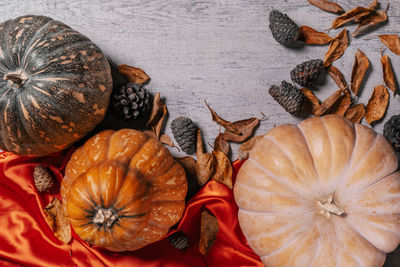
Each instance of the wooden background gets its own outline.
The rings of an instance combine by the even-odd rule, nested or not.
[[[219,131],[219,126],[211,120],[209,112],[204,104],[204,99],[225,119],[233,121],[255,116],[260,117],[262,112],[267,116],[257,130],[257,134],[264,133],[275,125],[300,122],[305,116],[295,117],[284,111],[267,92],[270,85],[280,84],[282,80],[290,80],[289,72],[292,68],[303,61],[315,58],[323,58],[329,46],[300,46],[295,49],[286,48],[275,41],[270,34],[268,15],[271,10],[276,9],[286,13],[299,25],[307,25],[321,31],[328,28],[336,15],[324,12],[302,0],[149,0],[145,1],[119,0],[52,0],[38,1],[16,0],[1,0],[0,5],[0,17],[4,20],[27,14],[46,15],[64,22],[87,36],[118,64],[126,63],[143,69],[153,78],[147,87],[153,93],[160,92],[167,104],[169,111],[169,119],[166,126],[166,133],[171,135],[170,124],[173,118],[183,115],[190,117],[202,129],[206,143],[212,144]],[[391,6],[388,13],[389,23],[360,38],[352,39],[349,47],[342,58],[334,63],[344,74],[349,83],[356,50],[361,49],[371,61],[371,68],[361,92],[359,102],[367,103],[374,86],[383,83],[380,55],[382,45],[378,39],[364,40],[366,36],[381,34],[399,34],[400,16],[400,0],[391,0]],[[316,86],[320,89],[315,93],[320,99],[324,99],[336,90],[336,86],[325,72]],[[395,100],[391,94],[389,108],[385,118],[374,126],[375,131],[382,132],[384,122],[392,115],[400,113],[399,96]],[[336,0],[346,11],[358,5],[367,6],[371,0]],[[400,57],[386,49],[398,78],[400,74]],[[342,29],[330,31],[331,36],[336,36]],[[233,160],[236,156],[237,145],[233,145]],[[355,29],[355,25],[350,25],[346,28],[351,32]],[[381,8],[386,8],[387,0],[381,2]]]

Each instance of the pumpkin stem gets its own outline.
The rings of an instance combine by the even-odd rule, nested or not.
[[[98,225],[108,227],[108,228],[111,227],[118,218],[118,216],[114,210],[115,209],[109,208],[110,209],[99,208],[95,214],[93,218],[93,223],[97,224]]]
[[[338,206],[333,203],[333,196],[331,195],[321,200],[317,201],[317,204],[319,209],[319,213],[330,219],[331,213],[341,216],[344,212],[343,208],[342,208]]]
[[[21,69],[18,70],[14,72],[10,72],[4,75],[3,79],[11,81],[12,85],[14,85],[14,83],[17,87],[18,88],[22,87],[29,78],[25,72]]]

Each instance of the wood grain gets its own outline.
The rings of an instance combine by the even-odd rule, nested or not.
[[[47,15],[64,22],[87,36],[118,64],[128,64],[144,69],[152,79],[147,87],[152,93],[159,92],[165,98],[169,111],[166,133],[171,136],[170,125],[173,118],[182,115],[189,116],[203,131],[205,142],[212,144],[220,129],[213,121],[204,103],[204,99],[225,119],[234,121],[266,113],[266,120],[262,121],[257,134],[264,133],[275,125],[300,122],[306,115],[295,117],[284,111],[266,92],[271,84],[280,84],[282,80],[290,81],[290,69],[303,61],[314,58],[323,58],[328,46],[300,46],[293,49],[282,46],[273,39],[268,26],[268,13],[275,8],[287,14],[299,25],[307,25],[321,31],[328,28],[336,15],[322,11],[303,0],[272,1],[258,0],[206,0],[200,1],[168,0],[135,1],[127,0],[110,1],[106,0],[71,0],[17,1],[5,0],[0,2],[0,13],[3,20],[26,14]],[[349,83],[355,52],[360,48],[370,59],[372,67],[365,83],[361,89],[359,102],[366,103],[375,86],[383,83],[379,52],[382,45],[378,38],[366,41],[364,37],[376,34],[399,34],[398,26],[400,22],[400,2],[392,1],[389,11],[389,23],[362,37],[351,39],[349,47],[343,56],[333,64],[340,69]],[[325,72],[318,82],[316,95],[323,100],[338,88]],[[382,133],[384,123],[391,115],[400,113],[399,96],[395,99],[391,96],[388,112],[382,121],[373,126],[375,130]],[[371,0],[337,0],[346,11],[358,5],[368,6]],[[386,49],[398,78],[400,74],[400,57]],[[342,29],[329,31],[330,36],[336,36]],[[237,155],[237,145],[233,144],[233,160]],[[357,25],[348,25],[347,29],[352,33]],[[381,8],[385,8],[387,2],[382,2]],[[175,155],[179,154],[176,150],[172,150]]]

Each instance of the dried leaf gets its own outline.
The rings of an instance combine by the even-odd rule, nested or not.
[[[47,222],[57,238],[61,241],[68,244],[71,239],[71,228],[69,220],[61,203],[57,198],[53,198],[51,202],[44,208],[45,217]]]
[[[214,150],[212,153],[216,161],[216,166],[215,171],[212,177],[212,179],[221,183],[225,184],[228,188],[232,189],[233,188],[232,177],[232,166],[229,160],[223,152]]]
[[[133,82],[139,84],[143,84],[147,83],[150,79],[150,78],[142,69],[133,67],[128,65],[123,64],[123,65],[118,66],[118,72],[127,78],[129,82]]]
[[[238,134],[229,131],[225,131],[223,134],[225,140],[240,143],[244,141],[253,135],[255,128],[259,125],[260,119],[256,118],[252,117],[254,118],[251,118],[234,122],[233,125],[238,129],[240,133]]]
[[[374,10],[376,9],[372,8],[357,7],[350,10],[338,17],[333,21],[331,29],[336,29],[345,24],[349,22],[356,22],[361,21],[376,11]]]
[[[390,59],[387,55],[383,55],[382,51],[381,53],[381,61],[383,69],[383,75],[384,81],[386,85],[390,90],[394,92],[394,97],[398,92],[398,88],[396,83],[396,79],[394,73]]]
[[[196,133],[197,131],[196,138],[196,157],[199,158],[203,153],[204,155],[204,149],[201,130],[200,128],[197,128]]]
[[[247,141],[241,144],[239,148],[239,152],[238,154],[239,160],[247,159],[250,152],[255,145],[264,135],[257,135],[259,136],[255,136]]]
[[[309,3],[321,9],[322,10],[333,13],[339,14],[345,11],[344,10],[339,4],[330,1],[324,0],[307,0]]]
[[[223,127],[228,131],[232,132],[236,134],[240,134],[240,133],[236,127],[230,122],[223,119],[212,109],[211,109],[206,101],[204,101],[207,107],[210,111],[212,115],[212,119]]]
[[[353,31],[352,37],[357,37],[363,34],[378,25],[387,21],[388,20],[387,11],[389,7],[389,3],[388,6],[386,10],[384,11],[379,11],[372,14],[360,22],[360,23],[354,32]]]
[[[326,33],[317,31],[308,26],[302,26],[297,30],[299,31],[299,35],[298,40],[303,42],[307,44],[314,44],[323,45],[328,43],[334,39],[331,37]]]
[[[348,88],[346,88],[343,94],[337,102],[336,106],[335,104],[334,106],[329,113],[332,114],[336,114],[341,116],[345,116],[344,115],[350,106],[351,104],[351,96],[350,92]]]
[[[160,93],[156,93],[153,100],[152,109],[150,115],[149,121],[147,122],[146,127],[152,129],[156,136],[157,140],[159,140],[160,136],[161,129],[165,118],[167,114],[167,108],[163,101],[162,101],[160,97]]]
[[[172,140],[169,136],[165,134],[161,134],[160,139],[159,141],[163,144],[171,147],[175,147],[175,146]]]
[[[332,41],[326,54],[325,55],[324,63],[324,67],[326,67],[330,66],[333,62],[341,57],[344,53],[348,46],[348,38],[346,29],[344,29],[339,35],[335,37],[333,41]]]
[[[382,43],[386,46],[394,53],[398,55],[400,55],[400,39],[398,35],[379,35],[379,37]]]
[[[376,87],[375,86],[373,93],[370,98],[366,107],[366,113],[365,118],[367,123],[370,124],[376,121],[381,119],[384,115],[386,111],[389,101],[389,94],[387,89],[385,85],[381,85]]]
[[[343,74],[340,72],[341,71],[334,66],[332,65],[328,68],[328,72],[330,76],[338,86],[341,89],[347,88],[348,86],[346,81],[345,80]]]
[[[370,65],[370,63],[367,57],[362,51],[358,49],[358,51],[355,56],[355,59],[352,71],[351,80],[351,90],[353,94],[357,96],[359,92],[362,83],[364,79],[366,73]]]
[[[196,167],[196,174],[198,182],[200,186],[204,185],[212,176],[215,170],[216,165],[216,161],[213,154],[209,153],[204,153],[197,158]]]
[[[230,151],[230,147],[229,143],[225,139],[223,133],[220,133],[216,138],[214,142],[214,150],[221,151],[226,155],[228,156]]]
[[[313,92],[305,88],[302,88],[301,91],[305,96],[308,101],[307,105],[305,105],[305,109],[314,115],[317,109],[318,110],[320,107],[320,102],[317,97],[313,94]]]
[[[208,253],[212,246],[217,236],[219,229],[218,221],[216,217],[208,212],[209,211],[203,211],[201,214],[201,227],[200,231],[199,250],[202,255],[206,255]]]
[[[373,9],[377,9],[379,5],[379,4],[378,0],[373,0],[369,6],[367,7]]]
[[[339,89],[330,96],[323,102],[321,104],[319,109],[317,110],[316,111],[314,115],[317,116],[321,116],[325,114],[329,113],[330,110],[337,104],[340,99],[342,95],[343,91],[342,89]]]
[[[346,112],[344,117],[351,121],[353,123],[360,123],[366,112],[364,104],[360,103],[361,104],[358,104],[349,108]]]
[[[188,180],[188,188],[186,197],[186,201],[190,200],[195,193],[199,190],[200,186],[198,182],[196,170],[196,163],[195,159],[189,156],[185,156],[187,157],[179,158],[175,158],[183,167],[185,171],[187,182]]]

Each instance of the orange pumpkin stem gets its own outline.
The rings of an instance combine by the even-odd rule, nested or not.
[[[343,208],[340,207],[335,204],[334,204],[332,195],[329,196],[321,200],[317,201],[317,205],[319,209],[319,213],[330,219],[331,213],[341,216],[344,212]]]

